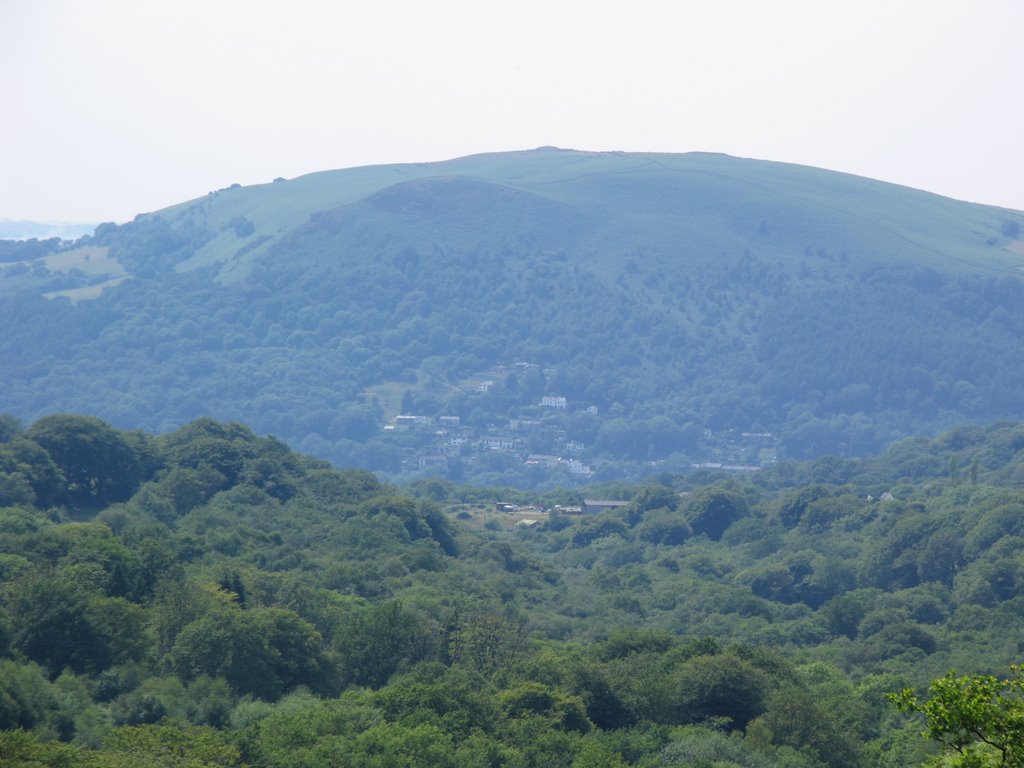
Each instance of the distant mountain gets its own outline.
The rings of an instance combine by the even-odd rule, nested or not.
[[[68,222],[42,222],[4,219],[0,218],[0,240],[26,240],[34,238],[42,240],[53,238],[58,238],[66,240],[74,240],[93,233],[98,223]]]
[[[1024,416],[1024,361],[1023,212],[965,203],[869,179],[804,167],[709,154],[592,153],[549,149],[480,155],[439,163],[356,168],[225,190],[120,225],[101,225],[91,237],[44,254],[0,249],[1,408],[28,420],[62,409],[95,413],[118,426],[168,431],[200,415],[242,420],[311,453],[403,477],[443,473],[454,479],[524,485],[613,479],[707,463],[749,468],[782,456],[861,455],[908,433],[935,433],[955,423]]]

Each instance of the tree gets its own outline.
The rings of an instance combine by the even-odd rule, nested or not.
[[[14,436],[19,434],[24,431],[21,420],[11,414],[3,413],[0,416],[0,443],[5,443],[10,441]]]
[[[672,682],[676,692],[674,698],[676,711],[672,720],[683,723],[698,723],[715,718],[725,718],[731,728],[742,729],[753,719],[763,712],[767,681],[765,675],[748,662],[732,654],[698,656],[683,663],[673,675]]]
[[[718,541],[730,525],[748,514],[748,506],[743,494],[724,486],[714,486],[695,495],[689,506],[690,524],[695,535],[705,535],[713,541]]]
[[[449,619],[447,630],[448,655],[453,662],[466,665],[484,675],[489,675],[504,667],[511,666],[524,651],[527,636],[525,622],[513,616],[491,611],[478,611],[473,613],[455,614]]]
[[[247,426],[234,422],[222,424],[203,416],[160,439],[166,451],[170,465],[199,470],[214,470],[224,477],[226,487],[234,486],[238,481],[246,460],[256,456],[258,439]]]
[[[388,601],[365,608],[337,630],[333,639],[334,650],[340,655],[345,676],[350,683],[377,688],[384,686],[392,674],[404,665],[421,660],[429,653],[429,641],[422,620],[398,601]]]
[[[843,712],[853,708],[850,695],[844,691],[835,700],[827,698],[827,688],[803,684],[784,683],[777,686],[768,697],[764,714],[750,724],[759,725],[772,735],[774,744],[788,746],[820,759],[815,765],[826,765],[836,768],[859,768],[862,764],[859,758],[857,739],[848,722],[843,722]],[[842,701],[844,706],[835,707],[836,701]]]
[[[909,688],[890,694],[889,698],[900,711],[921,713],[926,717],[927,725],[925,735],[940,743],[944,749],[956,754],[951,765],[963,768],[984,768],[991,765],[1006,768],[1021,768],[1024,764],[1024,679],[1021,666],[1011,666],[1012,678],[1000,680],[993,676],[977,675],[958,677],[952,672],[930,683],[928,700],[922,700]]]
[[[62,502],[65,485],[64,477],[48,453],[37,443],[15,434],[9,441],[0,440],[0,506],[19,503],[28,503],[44,508]],[[17,498],[19,492],[22,498]]]
[[[108,752],[106,756],[112,766],[162,766],[166,768],[239,768],[244,765],[238,746],[232,742],[230,735],[207,726],[190,726],[167,722],[163,724],[128,726],[111,729],[104,738]]]
[[[292,611],[276,608],[267,608],[245,611],[234,608],[220,608],[184,626],[177,635],[170,657],[172,667],[181,679],[192,680],[202,675],[225,678],[235,691],[272,701],[297,685],[304,685],[317,692],[328,693],[334,690],[333,671],[323,653],[321,637],[315,628]]]
[[[207,614],[234,607],[235,601],[234,597],[216,585],[203,585],[182,579],[168,579],[156,585],[150,609],[151,624],[155,635],[157,654],[162,657],[170,653],[176,642],[178,635],[186,626]]]
[[[625,510],[627,517],[627,522],[632,526],[642,521],[648,512],[661,509],[673,512],[677,510],[680,496],[669,488],[661,486],[649,486],[644,488],[630,501]]]
[[[122,628],[117,625],[117,616],[105,611],[107,601],[95,594],[91,594],[80,586],[61,579],[34,578],[20,584],[12,602],[11,611],[15,627],[13,646],[31,660],[47,668],[54,678],[65,666],[79,673],[101,671],[115,661],[119,661],[115,640],[111,633],[119,633]],[[136,626],[139,609],[129,610],[131,625]],[[120,640],[135,640],[123,635]],[[119,601],[117,609],[124,607]]]
[[[590,546],[594,542],[607,536],[618,535],[625,535],[627,528],[626,523],[606,513],[606,514],[585,519],[576,525],[571,537],[571,546],[580,548]]]
[[[948,589],[952,589],[955,575],[965,562],[961,540],[953,531],[940,531],[931,536],[917,557],[917,568],[919,577],[922,582],[935,581],[940,582]]]
[[[34,664],[20,664],[13,661],[5,660],[0,662],[0,731],[18,728],[30,729],[43,719],[48,710],[55,708],[56,704],[53,691],[41,668]]]
[[[34,734],[21,730],[0,731],[0,768],[25,768],[39,766],[61,766],[61,768],[85,768],[96,764],[78,747],[41,739]]]
[[[161,480],[158,487],[170,500],[173,506],[173,511],[179,515],[183,515],[206,502],[219,491],[225,489],[228,484],[227,478],[217,470],[205,464],[195,468],[177,466],[170,470]],[[166,514],[157,516],[165,522],[169,522]],[[150,487],[145,486],[143,491]]]
[[[0,507],[7,507],[19,505],[32,506],[35,501],[35,496],[30,485],[21,473],[11,473],[0,471]]]
[[[637,527],[637,537],[642,541],[673,546],[679,545],[692,536],[692,531],[688,523],[677,513],[662,510],[646,513],[644,521]]]
[[[753,749],[747,741],[708,727],[690,726],[675,732],[671,741],[660,753],[657,764],[663,766],[698,766],[738,768],[773,768],[781,764]],[[799,766],[810,765],[810,761],[786,762],[786,765]],[[815,766],[825,765],[815,762]]]
[[[778,513],[779,519],[788,530],[795,527],[801,520],[809,507],[812,503],[828,496],[828,492],[822,485],[811,485],[792,492],[781,502]]]
[[[553,727],[561,730],[588,733],[594,727],[587,717],[583,702],[577,697],[570,696],[541,683],[535,682],[525,682],[502,692],[498,697],[498,704],[504,715],[508,718],[541,717],[546,719]]]
[[[62,472],[66,481],[66,501],[73,506],[83,508],[99,507],[126,500],[135,492],[144,479],[150,463],[150,457],[141,455],[133,442],[98,418],[68,414],[57,414],[39,419],[25,434],[28,438],[44,448]]]

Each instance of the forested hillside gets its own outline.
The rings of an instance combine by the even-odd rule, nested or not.
[[[1012,423],[960,428],[936,438],[901,441],[876,458],[781,463],[742,482],[716,473],[662,474],[656,482],[544,493],[467,487],[434,478],[402,492],[359,470],[337,470],[238,424],[199,419],[164,435],[118,430],[93,417],[57,414],[26,424],[0,416],[0,766],[545,766],[721,766],[725,768],[914,767],[938,749],[919,735],[924,722],[897,710],[885,694],[902,690],[903,709],[946,671],[1005,676],[1022,653],[1024,426]],[[561,514],[586,497],[629,501],[597,515]],[[495,502],[534,507],[537,526],[516,526]]]
[[[5,409],[28,421],[61,410],[93,413],[118,426],[167,433],[200,416],[239,420],[335,464],[373,469],[399,481],[436,474],[460,482],[549,488],[647,476],[701,464],[759,466],[777,459],[865,455],[909,434],[935,434],[956,424],[1020,417],[1024,245],[1021,212],[967,204],[892,185],[815,169],[712,155],[654,155],[541,150],[464,158],[444,163],[351,169],[245,188],[233,186],[70,243],[55,240],[0,243],[0,377]]]

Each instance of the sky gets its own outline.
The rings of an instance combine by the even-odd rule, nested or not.
[[[45,221],[123,221],[236,183],[251,184],[323,170],[374,164],[434,161],[476,153],[551,145],[576,149],[672,152],[705,151],[804,164],[876,178],[966,200],[1024,210],[1024,1],[1015,0],[478,0],[0,0],[0,218]]]

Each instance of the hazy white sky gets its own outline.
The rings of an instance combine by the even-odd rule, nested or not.
[[[963,199],[1024,209],[1024,0],[497,0],[167,0],[0,0],[0,219],[121,221],[228,185],[258,183],[319,170],[382,163],[437,160],[479,152],[553,145],[589,150],[710,151],[819,166],[891,181]]]

